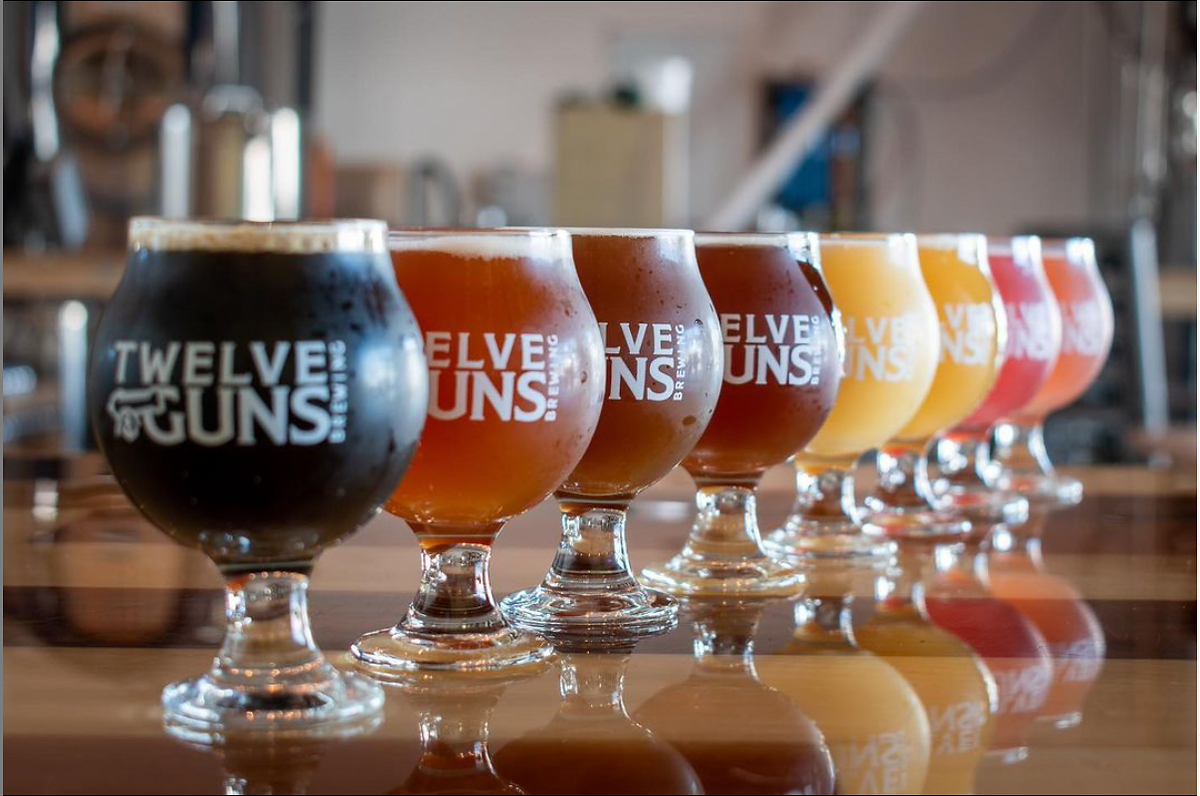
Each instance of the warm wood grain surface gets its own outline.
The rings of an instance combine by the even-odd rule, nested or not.
[[[12,793],[217,793],[237,777],[284,792],[305,779],[310,793],[372,793],[439,788],[411,778],[420,758],[419,711],[465,726],[477,726],[491,707],[488,747],[493,755],[550,721],[560,707],[557,667],[498,690],[482,705],[458,697],[420,698],[391,689],[384,726],[368,737],[316,750],[226,751],[224,758],[171,741],[161,733],[158,695],[164,683],[203,671],[220,636],[220,580],[205,558],[132,521],[114,529],[35,523],[30,482],[9,480],[4,487],[4,697],[5,791]],[[1083,505],[1054,515],[1043,533],[1046,571],[1071,582],[1104,630],[1108,657],[1084,706],[1082,724],[1064,731],[1042,724],[1033,731],[1028,759],[1009,766],[987,758],[974,774],[979,793],[1194,793],[1196,789],[1196,502],[1194,478],[1135,469],[1080,471],[1089,489]],[[335,656],[364,630],[391,624],[404,610],[418,573],[416,548],[403,524],[382,515],[347,543],[325,555],[314,579],[312,610],[317,641]],[[630,523],[630,546],[639,567],[676,550],[690,518],[687,478],[675,475],[637,501]],[[495,586],[501,593],[535,583],[549,562],[557,536],[556,508],[548,504],[511,523],[495,550]],[[623,696],[630,714],[693,673],[692,628],[684,625],[670,634],[641,644],[626,663]],[[746,693],[724,712],[713,754],[756,748],[760,762],[785,753],[779,737],[782,718],[761,707],[761,685],[749,678],[733,685]],[[754,644],[760,670],[774,678],[803,675],[780,653],[792,637],[791,606],[779,602],[764,609]],[[785,516],[789,502],[787,471],[770,474],[759,502],[764,528]],[[654,726],[661,743],[709,730],[680,714]],[[605,726],[582,724],[585,755],[604,755]],[[638,792],[638,771],[619,772],[604,792]],[[856,621],[871,615],[870,595],[863,591],[854,602]],[[442,789],[474,790],[443,770]]]

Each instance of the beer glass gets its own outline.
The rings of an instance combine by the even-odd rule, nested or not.
[[[1093,241],[1086,238],[1074,238],[1063,241],[1046,242],[1043,247],[1043,259],[1048,279],[1062,314],[1062,347],[1050,375],[1029,403],[999,423],[994,432],[994,454],[1000,465],[995,484],[999,489],[1016,493],[1032,502],[1065,505],[1077,504],[1082,498],[1082,485],[1077,479],[1056,474],[1045,449],[1042,426],[1047,415],[1076,401],[1098,376],[1108,356],[1114,334],[1114,319],[1111,301],[1098,269]]]
[[[762,551],[754,491],[765,470],[786,461],[813,437],[831,409],[838,389],[840,356],[835,310],[819,270],[816,238],[809,233],[752,235],[707,234],[695,236],[699,268],[719,316],[724,347],[724,380],[714,417],[683,464],[697,484],[697,518],[682,552],[667,562],[645,570],[642,577],[651,585],[672,593],[700,596],[760,596],[793,594],[802,586],[802,574],[793,566],[776,562]]]
[[[387,503],[386,510],[406,521],[421,544],[423,571],[419,588],[405,617],[395,627],[364,635],[351,648],[358,665],[378,677],[393,678],[418,669],[477,671],[536,664],[553,651],[540,636],[511,627],[501,615],[491,590],[488,567],[492,544],[508,519],[537,505],[565,480],[584,454],[599,419],[604,389],[603,350],[599,330],[575,271],[569,234],[560,230],[394,231],[389,240],[397,280],[411,300],[423,333],[429,369],[429,418],[408,474]]]
[[[985,526],[1001,523],[1015,524],[1028,512],[1028,502],[1023,498],[994,488],[995,468],[991,458],[990,431],[995,422],[1025,406],[1046,382],[1057,359],[1062,337],[1061,314],[1042,265],[1041,240],[1034,236],[1020,236],[1009,239],[988,239],[988,260],[1005,309],[1008,329],[1004,360],[994,384],[981,405],[938,440],[936,448],[940,476],[935,485],[940,505]]]
[[[910,234],[837,234],[821,236],[823,270],[844,323],[846,352],[839,393],[830,416],[795,460],[798,496],[788,521],[766,539],[767,550],[781,557],[888,557],[895,546],[882,537],[882,528],[864,521],[855,500],[853,471],[859,456],[893,438],[913,417],[925,399],[934,378],[940,348],[937,312],[921,274],[916,238]]]
[[[391,273],[382,221],[338,221],[286,224],[223,223],[137,218],[130,223],[128,266],[99,326],[90,371],[88,406],[99,443],[121,488],[148,519],[180,542],[198,547],[216,563],[226,581],[227,636],[208,674],[168,686],[162,696],[168,730],[193,741],[210,742],[235,732],[302,730],[333,734],[350,731],[381,708],[384,696],[375,682],[333,669],[313,643],[306,602],[309,575],[320,552],[343,539],[374,514],[399,481],[412,456],[424,421],[428,388],[416,323]]]
[[[722,350],[716,315],[697,266],[692,232],[660,230],[571,230],[574,259],[584,291],[598,319],[607,362],[605,398],[599,424],[585,455],[555,493],[562,512],[562,532],[558,552],[541,586],[510,595],[501,603],[506,616],[517,625],[547,634],[643,635],[673,627],[678,607],[672,597],[640,586],[630,568],[625,541],[626,508],[636,495],[671,471],[695,445],[715,411],[722,375]]]
[[[983,400],[996,378],[1003,356],[1006,334],[1006,318],[989,268],[985,237],[976,234],[918,235],[918,248],[922,274],[937,309],[941,335],[941,350],[932,386],[915,415],[877,453],[878,486],[866,499],[867,521],[883,529],[889,537],[916,535],[925,537],[961,535],[969,530],[971,524],[955,513],[938,509],[928,474],[927,453],[935,435],[960,421]],[[1024,517],[1012,516],[1009,521],[1020,522]]]

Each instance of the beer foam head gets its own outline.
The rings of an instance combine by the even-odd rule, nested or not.
[[[926,233],[916,235],[919,247],[931,249],[952,250],[960,249],[964,247],[976,247],[981,246],[985,236],[978,233]]]
[[[1041,250],[1041,238],[1031,235],[1014,236],[1010,237],[988,235],[987,240],[987,250],[989,255],[1009,258],[1026,259],[1031,256],[1040,256]]]
[[[696,246],[756,247],[775,248],[786,248],[789,244],[789,233],[734,233],[712,232],[698,232],[695,237]]]
[[[219,221],[136,217],[129,222],[128,245],[130,250],[309,254],[332,252],[349,253],[384,252],[387,227],[384,221],[362,219],[294,222]]]
[[[513,229],[416,230],[393,230],[388,237],[389,248],[395,252],[435,252],[466,259],[489,260],[558,260],[571,258],[570,236],[565,230],[548,228]]]
[[[573,236],[588,237],[615,237],[641,239],[674,238],[690,239],[694,234],[691,230],[681,229],[629,228],[576,227],[570,227],[566,230]]]
[[[959,261],[969,265],[987,269],[987,241],[984,235],[977,233],[941,233],[939,234],[920,234],[916,236],[918,246],[921,251],[929,252],[934,251],[952,253],[956,255]]]
[[[608,257],[605,252],[597,256],[587,245],[601,247],[602,252],[627,250],[638,252],[638,256],[648,256],[657,258],[659,268],[669,263],[682,264],[693,270],[697,269],[693,240],[694,234],[691,230],[679,229],[636,228],[568,228],[573,243],[584,244],[585,248],[575,250],[576,264],[581,267],[608,267]]]
[[[856,259],[864,257],[874,261],[886,261],[920,275],[920,263],[916,236],[912,233],[820,233],[819,242],[823,265],[828,270],[829,266],[841,261],[843,257],[852,257]]]
[[[1042,252],[1047,257],[1059,260],[1065,260],[1075,263],[1082,263],[1095,259],[1095,249],[1093,239],[1081,237],[1065,238],[1043,238]]]
[[[864,246],[887,246],[896,245],[897,241],[911,241],[915,246],[916,234],[906,232],[895,233],[875,232],[824,232],[819,234],[819,239],[823,245]]]
[[[707,232],[695,234],[695,243],[698,248],[711,247],[737,247],[788,250],[796,258],[815,265],[819,265],[819,250],[816,233],[806,232],[760,232],[744,233]]]

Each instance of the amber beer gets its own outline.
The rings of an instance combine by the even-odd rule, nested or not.
[[[791,245],[769,242],[782,236],[763,236],[768,245],[756,237],[708,235],[700,236],[697,251],[702,274],[718,310],[725,354],[724,385],[713,421],[683,464],[695,478],[709,480],[757,479],[768,468],[784,462],[815,436],[832,409],[839,387],[839,360],[834,304],[818,266],[815,241],[804,235]]]
[[[691,230],[572,230],[574,259],[587,297],[598,318],[607,367],[604,407],[597,430],[584,456],[556,492],[563,513],[559,551],[541,586],[510,595],[502,604],[506,615],[516,624],[545,633],[631,636],[665,631],[675,624],[676,602],[667,595],[640,587],[629,565],[625,543],[626,506],[638,493],[670,472],[693,447],[712,417],[721,387],[722,359],[717,317],[698,268]]]
[[[602,350],[597,323],[580,286],[571,257],[569,234],[561,230],[395,231],[389,241],[397,280],[409,296],[422,331],[429,370],[429,417],[407,477],[385,506],[408,523],[424,548],[425,576],[407,615],[396,627],[362,636],[352,649],[359,665],[378,676],[393,677],[415,669],[481,670],[533,664],[552,652],[546,641],[507,625],[496,606],[487,577],[490,545],[507,520],[541,502],[567,477],[583,455],[598,421],[604,386]]]
[[[697,266],[691,231],[633,231],[591,230],[572,232],[574,257],[584,291],[598,318],[608,366],[604,407],[597,430],[584,456],[556,493],[560,500],[587,505],[594,498],[626,502],[668,473],[691,451],[713,417],[721,387],[721,351],[717,317]]]
[[[762,551],[753,492],[765,469],[785,462],[814,436],[835,403],[840,375],[840,353],[835,309],[819,270],[816,237],[808,233],[789,235],[697,235],[697,254],[701,271],[719,317],[724,348],[724,381],[713,420],[683,464],[697,483],[697,520],[681,555],[643,573],[651,584],[679,594],[788,594],[798,589],[801,579],[797,569],[774,562]]]
[[[417,312],[429,368],[429,413],[423,445],[419,446],[406,478],[384,506],[408,522],[427,550],[471,540],[489,543],[505,520],[534,506],[563,481],[587,447],[595,427],[603,381],[595,330],[585,327],[591,313],[571,265],[568,235],[550,232],[527,238],[499,231],[477,235],[392,238],[395,277]]]

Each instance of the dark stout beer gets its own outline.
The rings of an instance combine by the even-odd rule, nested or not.
[[[399,481],[413,453],[424,420],[426,376],[416,323],[395,283],[379,226],[339,228],[322,224],[290,233],[259,226],[222,229],[196,223],[134,222],[127,271],[103,318],[91,367],[90,408],[99,442],[122,488],[149,519],[178,540],[202,547],[225,572],[269,568],[307,571],[318,553],[368,520]]]

